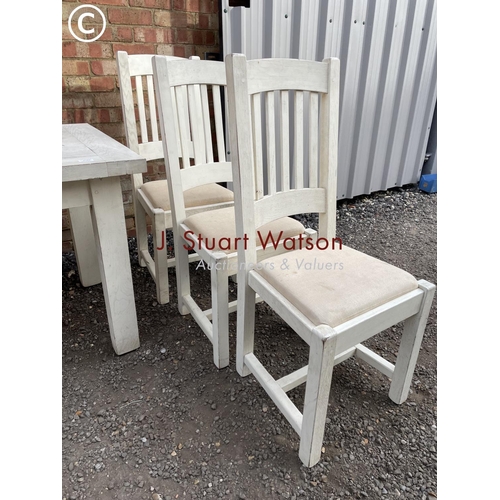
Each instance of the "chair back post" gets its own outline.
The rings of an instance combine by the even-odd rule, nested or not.
[[[124,128],[127,146],[136,153],[140,155],[138,136],[135,116],[134,101],[131,80],[130,62],[128,53],[124,51],[117,51],[118,76],[120,91]],[[138,203],[136,199],[136,193],[143,183],[143,175],[142,174],[132,174],[131,178],[133,190],[134,206]]]
[[[336,210],[337,188],[338,148],[339,120],[340,60],[335,58],[327,58],[322,61],[328,63],[328,92],[321,95],[320,120],[320,153],[319,186],[326,190],[326,204],[325,211],[319,213],[319,236],[329,239],[334,238],[336,234]]]
[[[251,235],[246,245],[242,244],[244,240],[240,240],[238,247],[239,274],[244,273],[247,267],[257,262],[255,233],[256,229],[254,203],[255,190],[254,171],[254,158],[252,146],[252,129],[250,99],[248,91],[247,64],[246,57],[242,54],[231,54],[226,57],[226,73],[228,81],[228,95],[229,109],[235,112],[229,114],[229,131],[233,172],[233,182],[235,198],[241,200],[241,203],[235,203],[235,217],[237,234],[241,239],[246,235]]]
[[[180,170],[177,137],[177,131],[175,125],[176,120],[171,118],[176,116],[173,109],[173,101],[166,56],[153,56],[153,74],[155,86],[158,97],[157,101],[160,118],[160,128],[162,139],[164,156],[166,165],[166,171],[172,181],[168,183],[169,187],[169,195],[171,202],[171,209],[174,220],[182,220],[186,217]],[[175,189],[176,186],[181,189]]]
[[[135,152],[139,153],[138,135],[135,118],[133,94],[132,88],[128,53],[124,51],[118,51],[117,54],[118,72],[118,76],[123,117],[127,146]]]

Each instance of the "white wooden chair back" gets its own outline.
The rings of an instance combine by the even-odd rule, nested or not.
[[[149,160],[163,159],[164,157],[159,125],[157,117],[157,107],[154,82],[153,77],[152,54],[136,54],[130,55],[124,51],[117,51],[118,74],[126,141],[129,148]],[[136,174],[131,177],[135,189],[139,189],[143,183],[142,174]],[[179,140],[179,129],[174,100],[173,107],[174,111],[170,118],[174,123],[178,142]],[[189,157],[193,157],[193,142],[189,138],[188,145]],[[169,59],[184,59],[174,56],[163,56]],[[192,56],[193,61],[200,58],[196,56]],[[137,125],[137,116],[140,121]],[[132,89],[135,84],[135,91]]]
[[[230,109],[234,110],[235,116],[230,117],[230,128],[232,161],[241,163],[234,165],[234,182],[235,196],[241,196],[245,216],[238,214],[239,206],[235,205],[237,224],[242,224],[239,234],[256,235],[256,228],[281,217],[305,213],[319,212],[319,235],[328,238],[335,237],[337,148],[338,126],[337,113],[331,111],[339,106],[339,60],[331,58],[320,62],[279,59],[247,60],[243,54],[233,54],[226,57],[226,71],[233,84],[229,91]],[[256,262],[255,244],[248,243],[245,253],[245,260],[247,264]],[[308,143],[308,178],[304,179],[304,145]],[[293,151],[290,151],[290,137],[293,133]],[[307,131],[303,124],[308,122]]]
[[[158,97],[158,110],[160,114],[161,134],[164,139],[164,155],[167,160],[173,191],[171,195],[173,216],[180,224],[186,217],[183,193],[188,189],[207,184],[232,181],[231,163],[226,161],[226,150],[223,123],[223,115],[221,91],[226,85],[225,63],[215,61],[170,59],[165,56],[153,56],[154,79]],[[175,120],[171,120],[170,116],[177,116],[177,131]],[[212,112],[214,125],[212,128],[211,120]]]
[[[130,55],[126,52],[120,50],[117,54],[118,73],[126,138],[128,147],[148,160],[152,160],[162,158],[163,152],[159,131],[156,109],[155,95],[153,81],[152,55]],[[137,124],[137,114],[139,119],[139,134]],[[134,93],[132,81],[136,84]]]

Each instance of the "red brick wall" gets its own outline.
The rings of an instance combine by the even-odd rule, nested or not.
[[[124,50],[130,54],[145,53],[187,57],[194,55],[204,58],[204,52],[219,52],[218,0],[87,0],[69,1],[63,0],[62,7],[62,123],[89,123],[119,141],[125,143],[115,55],[117,51]],[[95,4],[106,17],[107,26],[99,40],[88,43],[77,41],[68,29],[68,19],[72,11],[82,4]],[[130,181],[124,176],[122,183],[127,228],[129,236],[135,236],[135,228]],[[67,211],[63,211],[63,251],[71,251],[72,245]],[[165,178],[164,165],[159,161],[149,166],[147,179]],[[98,33],[100,26],[95,25]]]

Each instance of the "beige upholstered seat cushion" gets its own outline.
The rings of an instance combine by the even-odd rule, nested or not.
[[[297,250],[263,260],[256,272],[262,276],[315,325],[324,324],[335,327],[366,312],[417,288],[418,284],[415,278],[406,271],[343,245],[342,249],[312,250]]]
[[[232,191],[217,184],[212,183],[186,190],[184,194],[185,206],[188,208],[234,201],[234,196]],[[170,211],[170,203],[168,189],[168,184],[166,180],[146,182],[141,187],[142,191],[150,201],[153,207],[162,209],[165,211]]]
[[[189,236],[194,242],[200,234],[204,241],[208,241],[208,248],[211,250],[214,241],[215,245],[214,250],[220,250],[229,254],[237,250],[235,240],[236,236],[235,215],[233,207],[224,208],[196,214],[185,219],[184,224],[197,235]],[[305,227],[298,221],[288,217],[284,217],[267,224],[258,229],[261,235],[262,241],[266,241],[270,231],[275,241],[279,238],[282,242],[285,238],[297,236],[305,232]],[[267,242],[268,246],[272,246],[270,238]],[[257,238],[257,245],[261,241]]]

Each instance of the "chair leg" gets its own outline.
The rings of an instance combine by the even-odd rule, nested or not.
[[[189,314],[189,310],[184,303],[184,297],[189,296],[190,292],[189,253],[183,246],[185,242],[180,234],[175,228],[173,228],[174,236],[175,266],[177,289],[178,310],[181,315],[185,315]]]
[[[135,220],[136,230],[137,249],[138,255],[139,265],[142,267],[146,267],[146,261],[142,257],[143,252],[148,252],[148,245],[146,213],[138,198],[139,197],[134,197]]]
[[[212,309],[212,329],[213,339],[212,337],[214,363],[219,368],[223,368],[229,365],[229,342],[228,299],[228,280],[227,255],[223,253],[217,253],[211,269]]]
[[[407,399],[411,382],[419,352],[436,286],[421,279],[419,282],[419,288],[424,291],[424,295],[419,312],[405,321],[403,335],[398,353],[391,384],[389,394],[390,399],[397,404],[401,404]]]
[[[333,330],[325,325],[321,325],[316,328],[311,337],[303,416],[300,437],[299,456],[304,465],[310,467],[316,464],[320,459],[326,420],[335,354],[336,336]]]
[[[255,313],[255,300],[256,294],[254,290],[247,285],[247,275],[245,270],[238,270],[238,281],[237,300],[238,304],[237,311],[237,329],[236,352],[236,369],[240,376],[248,376],[251,372],[245,364],[244,359],[247,354],[253,353],[254,345]]]
[[[154,249],[154,259],[157,297],[157,301],[161,304],[165,304],[169,302],[168,264],[168,258],[166,246],[166,233],[164,225],[164,215],[162,211],[154,215],[153,241]]]

